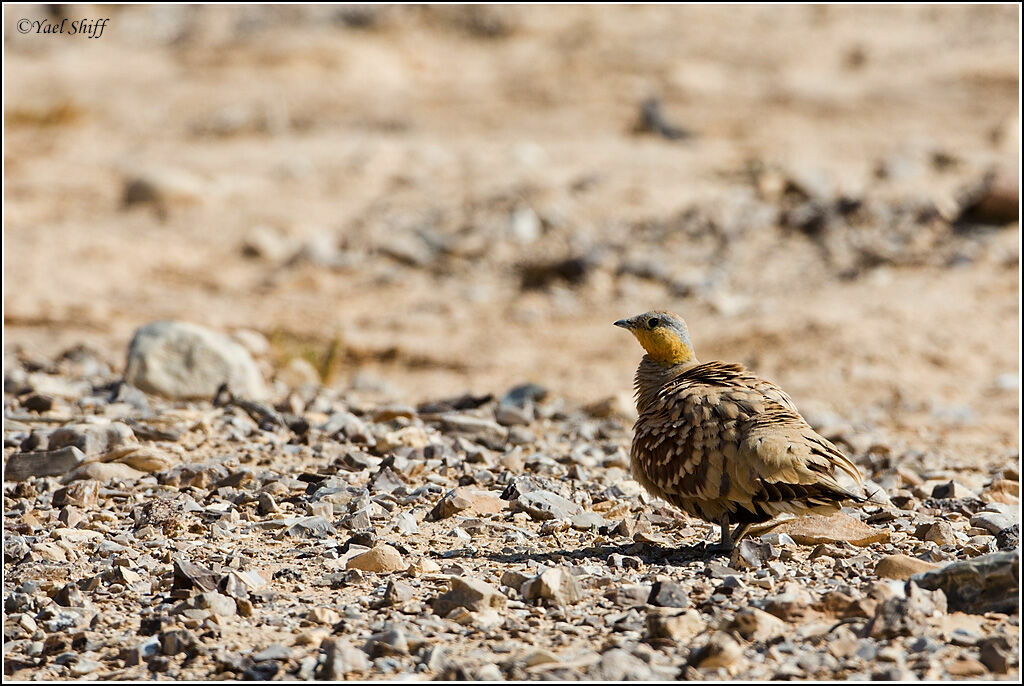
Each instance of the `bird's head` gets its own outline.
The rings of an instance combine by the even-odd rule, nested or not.
[[[637,339],[651,360],[667,367],[696,360],[687,327],[683,319],[677,315],[664,311],[650,311],[630,318],[617,321],[614,324],[631,332]]]

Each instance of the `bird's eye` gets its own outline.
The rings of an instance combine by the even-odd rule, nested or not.
[[[658,320],[655,318],[650,318],[647,323],[649,328],[652,329],[656,328],[658,324]]]

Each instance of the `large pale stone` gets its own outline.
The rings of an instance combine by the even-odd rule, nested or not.
[[[927,572],[938,568],[938,566],[920,559],[901,554],[895,554],[882,558],[875,567],[875,574],[880,577],[900,580],[904,580],[915,574]]]
[[[145,325],[135,332],[129,347],[125,376],[125,380],[145,392],[180,399],[211,398],[222,383],[227,383],[232,393],[248,399],[259,399],[265,397],[267,392],[264,380],[249,352],[239,344],[222,334],[191,323],[168,321],[160,321]]]
[[[772,533],[787,534],[797,543],[803,545],[813,545],[846,542],[859,546],[866,546],[874,543],[887,542],[890,538],[890,532],[873,528],[846,514],[837,513],[829,516],[817,515],[809,515],[785,521],[771,529]]]
[[[409,566],[404,561],[400,553],[394,548],[388,545],[380,545],[350,559],[347,564],[347,568],[379,573],[387,573],[404,570]]]

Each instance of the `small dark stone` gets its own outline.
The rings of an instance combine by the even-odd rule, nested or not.
[[[347,551],[351,545],[361,546],[371,548],[375,546],[378,539],[376,533],[372,530],[368,529],[366,530],[356,531],[346,542],[343,549],[343,552]]]
[[[1015,550],[994,553],[952,563],[935,571],[914,575],[908,583],[914,582],[923,589],[941,589],[945,594],[949,609],[971,613],[1001,612],[1009,614],[1016,611],[1019,597],[1019,552]]]
[[[258,662],[247,668],[242,672],[242,681],[268,681],[274,679],[280,671],[281,667],[277,662],[271,661],[266,661],[262,662]]]
[[[54,398],[50,396],[41,394],[32,394],[21,400],[21,405],[26,409],[30,411],[39,413],[46,412],[52,409],[54,405]]]
[[[10,456],[5,466],[4,473],[4,481],[21,481],[31,477],[54,476],[61,476],[75,468],[85,460],[85,454],[75,446],[68,446],[56,450],[21,453],[16,453]]]
[[[170,669],[171,663],[170,659],[164,656],[155,656],[150,658],[147,664],[150,670],[155,673],[161,673],[166,672]]]
[[[161,633],[159,639],[162,653],[169,656],[176,655],[180,653],[193,651],[199,644],[198,640],[193,633],[185,629],[172,629]]]
[[[85,607],[89,604],[77,585],[73,583],[69,583],[60,589],[54,597],[54,601],[65,607]]]
[[[1009,671],[1014,651],[1006,637],[998,636],[983,640],[980,645],[980,661],[992,672],[998,674],[1005,674]]]
[[[521,280],[523,289],[537,289],[544,288],[555,282],[561,281],[573,285],[581,284],[586,278],[594,266],[593,262],[584,256],[566,258],[549,262],[531,263],[521,266]]]
[[[203,591],[212,591],[216,590],[221,575],[206,567],[196,564],[184,559],[175,559],[173,565],[173,589],[197,589]]]
[[[999,550],[1015,550],[1020,547],[1019,538],[1019,524],[1015,524],[999,531],[996,535],[996,543]]]
[[[678,583],[667,581],[657,581],[652,586],[650,594],[647,600],[647,604],[663,607],[684,608],[688,608],[690,604],[686,590]]]
[[[548,390],[541,386],[531,383],[526,383],[515,386],[511,389],[501,398],[500,403],[514,406],[520,408],[526,407],[531,402],[541,402],[548,394]]]
[[[640,111],[637,121],[633,128],[633,133],[653,133],[667,140],[677,141],[693,137],[693,133],[686,129],[672,124],[667,121],[662,111],[662,103],[659,97],[651,97],[641,102]]]
[[[384,597],[385,603],[392,606],[396,605],[400,605],[412,599],[414,594],[414,590],[412,586],[401,581],[391,580],[385,590]]]
[[[162,615],[157,617],[144,618],[140,621],[139,634],[146,636],[153,635],[163,631],[165,627],[173,623],[173,621],[169,616]]]
[[[368,488],[371,493],[391,493],[404,486],[403,482],[389,467],[384,467],[374,475],[371,478],[368,484]]]
[[[501,499],[514,501],[524,494],[540,489],[542,486],[538,484],[532,479],[528,477],[523,476],[513,478],[505,488],[500,496]]]

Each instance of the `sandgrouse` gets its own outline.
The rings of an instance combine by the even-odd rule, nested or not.
[[[816,433],[799,413],[790,397],[774,384],[752,373],[739,364],[697,361],[685,321],[666,311],[652,311],[614,323],[632,332],[646,352],[634,376],[638,416],[630,455],[633,475],[652,495],[663,499],[691,515],[721,526],[720,550],[730,550],[752,524],[768,521],[781,514],[830,513],[839,509],[843,500],[866,500],[859,469],[830,442]],[[730,523],[738,526],[730,533]]]

